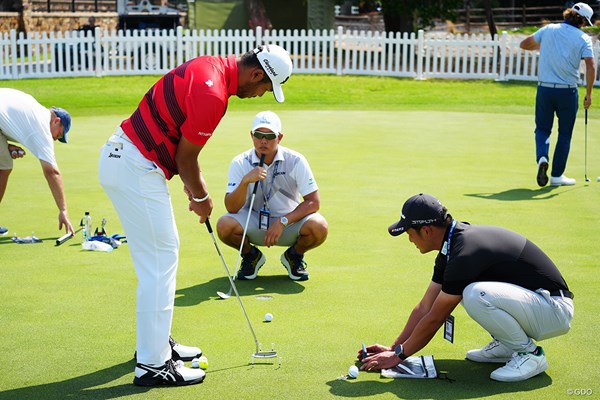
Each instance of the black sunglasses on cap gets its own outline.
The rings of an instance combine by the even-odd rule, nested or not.
[[[265,139],[269,140],[273,140],[277,138],[278,135],[276,133],[268,132],[262,132],[257,130],[253,130],[252,133],[254,137],[260,140]]]

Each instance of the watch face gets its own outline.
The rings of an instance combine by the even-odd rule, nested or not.
[[[398,347],[397,345],[394,351],[396,355],[397,356],[401,358],[401,356],[403,352],[403,347],[402,345],[398,345]]]
[[[285,217],[281,217],[280,220],[283,225],[286,226],[288,225],[288,219]]]

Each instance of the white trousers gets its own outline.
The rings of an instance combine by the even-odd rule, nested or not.
[[[535,292],[528,290],[516,285],[498,282],[476,282],[467,286],[463,292],[463,305],[468,314],[496,339],[514,351],[535,351],[536,345],[532,339],[541,340],[565,334],[569,331],[574,312],[573,300],[569,298],[556,296],[550,296],[547,290],[539,289]]]
[[[138,280],[136,303],[136,347],[138,363],[159,365],[171,358],[171,350],[168,339],[170,334],[174,305],[179,246],[179,239],[173,213],[169,191],[163,171],[152,162],[144,157],[119,128],[102,148],[99,163],[99,179],[103,188],[111,200],[121,221],[125,233]]]

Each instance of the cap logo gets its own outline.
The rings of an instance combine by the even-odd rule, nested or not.
[[[270,64],[267,58],[264,59],[265,68],[269,70],[270,73],[274,76],[278,76],[278,75],[275,70]]]
[[[429,219],[417,220],[412,220],[411,223],[413,225],[428,225],[433,223],[437,221],[437,218],[433,219]]]

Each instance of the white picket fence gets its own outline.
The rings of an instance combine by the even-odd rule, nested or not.
[[[536,80],[538,53],[520,50],[519,43],[522,37],[505,34],[493,37],[488,34],[456,35],[441,33],[397,33],[333,30],[240,30],[188,31],[183,29],[158,31],[102,31],[97,28],[94,35],[72,31],[65,34],[50,32],[24,34],[13,31],[0,33],[0,79],[47,78],[56,77],[163,74],[189,59],[202,55],[239,55],[263,43],[276,43],[287,49],[292,57],[295,74],[368,75],[406,77],[417,79],[438,78],[514,80]],[[595,53],[598,58],[599,45],[596,41]]]

